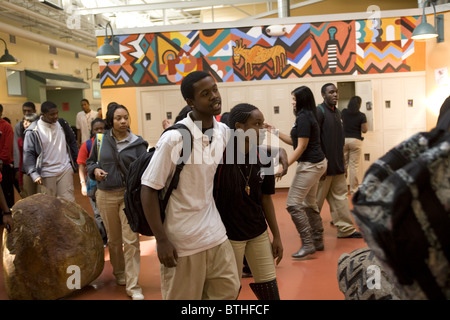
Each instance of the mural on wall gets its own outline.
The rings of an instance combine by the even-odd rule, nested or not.
[[[129,87],[179,84],[185,75],[195,70],[203,70],[212,74],[218,82],[228,82],[312,77],[333,75],[420,71],[424,71],[425,44],[410,39],[414,27],[420,22],[420,17],[401,17],[399,18],[382,18],[370,20],[359,20],[285,25],[286,33],[281,37],[268,36],[265,26],[259,26],[239,28],[197,30],[189,31],[123,35],[119,36],[121,55],[120,61],[111,62],[100,66],[102,87]],[[98,38],[98,43],[103,43],[103,38]]]
[[[311,35],[312,43],[311,47],[312,53],[312,74],[317,76],[321,75],[340,74],[350,74],[354,73],[355,69],[356,52],[355,47],[355,29],[353,20],[348,22],[329,22],[311,25]]]

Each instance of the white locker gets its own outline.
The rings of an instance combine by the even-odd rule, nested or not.
[[[165,117],[163,110],[164,110],[163,100],[160,91],[141,91],[139,95],[141,115],[140,120],[140,132],[143,138],[148,142],[150,146],[154,146],[158,140],[163,130],[162,126],[162,122]]]
[[[186,106],[186,102],[183,98],[179,88],[174,89],[160,91],[164,113],[160,115],[164,118],[161,120],[161,124],[164,119],[167,119],[174,123],[177,116],[182,109]],[[161,126],[162,129],[162,123]]]
[[[358,173],[358,181],[362,182],[363,177],[364,173],[375,158],[375,156],[381,154],[380,144],[374,131],[374,119],[373,114],[374,110],[373,106],[374,100],[372,86],[372,80],[366,81],[355,81],[355,95],[361,97],[361,105],[360,112],[365,113],[368,125],[368,132],[365,134],[363,134],[364,139],[362,145],[362,149],[359,168]]]

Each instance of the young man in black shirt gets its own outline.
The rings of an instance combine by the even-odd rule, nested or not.
[[[328,201],[333,222],[337,229],[337,238],[362,238],[362,235],[355,228],[352,221],[347,196],[348,191],[345,174],[344,151],[345,138],[342,120],[340,113],[336,106],[338,99],[338,91],[335,85],[331,83],[327,83],[322,87],[321,91],[324,101],[317,109],[318,122],[321,129],[321,143],[323,151],[328,161],[328,165],[325,178],[320,181],[318,189],[317,198],[318,208],[322,209],[325,198]]]

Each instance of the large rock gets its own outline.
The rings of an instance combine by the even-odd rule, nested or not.
[[[18,201],[13,208],[14,229],[8,234],[5,229],[3,236],[3,261],[5,285],[7,293],[10,299],[40,299],[45,300],[61,298],[89,284],[101,274],[104,266],[104,250],[101,236],[93,220],[83,208],[77,204],[69,201],[42,194],[37,194]]]

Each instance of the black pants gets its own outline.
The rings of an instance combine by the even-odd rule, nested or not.
[[[14,203],[15,203],[14,198],[14,169],[11,165],[7,165],[3,164],[1,172],[2,174],[2,178],[1,185],[7,204],[9,208],[13,207]]]

